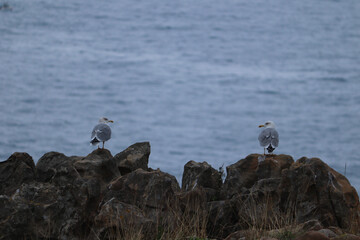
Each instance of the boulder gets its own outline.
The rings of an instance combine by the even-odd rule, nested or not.
[[[262,159],[264,155],[256,154],[251,154],[244,159],[240,160],[236,163],[231,165],[226,168],[227,172],[227,176],[224,183],[222,194],[225,198],[231,198],[234,196],[245,193],[256,184],[258,180],[272,178],[281,178],[283,170],[289,168],[294,161],[292,157],[287,155],[266,155],[265,161]]]
[[[101,206],[99,214],[95,218],[94,233],[95,231],[97,237],[101,239],[131,239],[136,236],[140,239],[155,239],[156,231],[156,222],[149,219],[145,217],[144,212],[137,207],[136,206],[124,203],[114,198],[112,198]]]
[[[69,157],[57,152],[50,152],[43,155],[35,166],[30,156],[25,153],[14,153],[7,161],[0,163],[0,239],[134,239],[178,239],[193,236],[221,239],[261,239],[258,229],[270,232],[271,229],[297,225],[297,229],[308,233],[298,239],[327,239],[336,235],[335,239],[358,239],[356,235],[342,234],[346,232],[358,233],[360,228],[359,221],[360,207],[357,193],[344,176],[338,173],[319,159],[302,158],[294,162],[289,155],[266,155],[252,154],[234,164],[227,167],[227,176],[223,185],[221,179],[221,173],[205,162],[199,163],[192,161],[185,164],[181,190],[175,177],[159,170],[153,170],[147,167],[150,150],[150,143],[137,143],[113,157],[107,149],[97,149],[85,157],[77,156]],[[271,233],[264,236],[276,236]]]
[[[252,154],[234,164],[227,167],[228,174],[226,178],[222,192],[223,196],[228,199],[237,199],[240,219],[244,219],[252,225],[257,222],[263,224],[277,216],[294,216],[294,220],[290,219],[292,222],[303,223],[312,220],[317,220],[325,227],[333,226],[345,229],[359,229],[359,199],[356,191],[349,183],[345,177],[331,168],[321,160],[314,158],[310,159],[306,158],[302,158],[293,163],[293,159],[289,156],[285,155],[267,155],[264,161],[261,154]]]
[[[181,210],[184,214],[186,212],[188,213],[197,214],[203,210],[206,209],[207,205],[207,198],[206,191],[202,188],[196,188],[185,192],[183,191],[177,194],[177,198],[178,197]]]
[[[119,170],[122,176],[133,171],[139,168],[140,168],[144,170],[148,170],[148,161],[150,153],[150,143],[148,142],[141,142],[139,143],[133,144],[123,151],[115,155],[113,161],[115,161]]]
[[[350,228],[359,229],[359,199],[356,191],[344,176],[334,170],[318,158],[313,158],[309,159],[304,157],[296,161],[290,168],[285,170],[279,187],[279,191],[280,198],[279,207],[284,210],[287,209],[293,209],[297,222],[301,223],[314,219],[319,220],[322,225],[326,227],[331,226],[336,226],[345,229]]]
[[[360,236],[358,236],[351,234],[343,234],[343,235],[335,237],[336,238],[331,238],[334,240],[360,240]]]
[[[315,231],[310,231],[297,238],[294,240],[330,240],[330,238],[329,238],[322,233]]]
[[[107,201],[114,197],[122,202],[135,205],[141,209],[152,208],[159,208],[161,209],[172,203],[175,198],[175,193],[179,192],[180,188],[175,177],[169,174],[159,171],[161,170],[151,171],[146,171],[140,168],[126,175],[118,177],[112,181],[108,187],[109,190],[106,194],[104,201]]]
[[[232,200],[222,200],[220,201],[216,201],[208,202],[207,210],[208,212],[208,216],[207,231],[208,235],[212,238],[221,239],[226,237],[230,234],[240,229],[240,227],[238,223],[240,219],[238,214],[237,203]]]
[[[31,182],[36,179],[36,171],[34,162],[31,156],[28,153],[14,152],[6,161],[0,162],[0,195],[4,194],[9,195],[13,194],[21,185],[21,184]]]
[[[71,186],[60,188],[49,183],[34,182],[30,183],[24,183],[19,190],[15,192],[11,198],[1,200],[6,200],[5,209],[7,216],[2,222],[0,229],[0,235],[7,236],[3,239],[82,239],[83,228],[78,229],[83,223],[85,219],[81,217],[84,215],[83,209],[79,208],[76,197],[72,194],[77,190],[71,188]]]
[[[208,200],[210,201],[215,200],[219,200],[220,196],[220,192],[222,185],[221,173],[213,168],[206,162],[199,163],[194,161],[190,161],[184,166],[184,170],[182,180],[182,191],[189,191],[195,188],[203,188],[207,194]]]
[[[246,240],[247,238],[246,239],[247,234],[245,233],[243,232],[245,231],[237,231],[235,232],[234,232],[227,236],[224,240]]]
[[[1,205],[0,212],[0,240],[15,239],[30,239],[34,237],[34,232],[32,228],[33,221],[31,211],[26,204],[18,204],[14,203],[10,197],[5,195],[0,195],[0,207]]]
[[[103,192],[110,181],[116,177],[120,176],[120,172],[119,172],[115,162],[112,157],[111,153],[106,149],[99,149],[101,148],[95,150],[85,157],[80,157],[76,156],[68,157],[61,153],[55,152],[49,152],[40,158],[36,166],[38,174],[38,181],[45,182],[50,182],[60,186],[78,184],[85,186],[90,195],[99,196],[101,192]]]
[[[307,221],[300,225],[302,230],[304,231],[308,231],[312,230],[316,231],[322,229],[323,229],[323,227],[319,221],[319,220],[314,219],[312,220]]]
[[[65,184],[79,177],[78,173],[73,166],[73,162],[77,159],[73,158],[70,158],[61,153],[55,152],[48,152],[41,157],[38,161],[36,165],[37,175],[38,179],[37,180],[41,182],[51,182],[55,183],[59,185]]]
[[[79,177],[83,179],[97,181],[101,186],[101,193],[105,190],[110,181],[121,175],[117,167],[117,165],[110,152],[106,149],[98,148],[91,153],[85,157],[81,158],[72,157],[73,161],[73,166]]]
[[[329,238],[333,238],[337,236],[337,234],[336,234],[332,231],[329,229],[321,229],[317,231],[323,234],[327,237]]]
[[[142,210],[147,218],[160,224],[163,229],[167,229],[169,231],[176,228],[178,224],[179,216],[181,216],[181,212],[178,195],[180,188],[174,176],[160,171],[161,170],[151,171],[146,171],[140,168],[137,169],[137,170],[117,178],[111,182],[108,188],[109,189],[100,205],[104,204],[108,201],[114,198],[121,202],[133,205]]]

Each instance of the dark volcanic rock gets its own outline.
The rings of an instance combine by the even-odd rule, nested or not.
[[[221,201],[213,201],[208,203],[208,216],[207,231],[209,235],[213,238],[221,239],[226,237],[231,233],[239,230],[239,223],[238,225],[239,219],[238,210],[235,201],[231,200],[223,200]]]
[[[84,179],[90,179],[98,181],[101,185],[101,191],[103,191],[111,180],[121,175],[117,167],[117,165],[111,154],[108,150],[99,148],[95,150],[87,156],[83,158],[79,159],[75,157],[75,162],[74,160],[73,165],[77,173]]]
[[[99,214],[95,218],[95,223],[94,230],[97,236],[98,236],[102,239],[108,239],[115,236],[119,239],[130,239],[134,236],[138,236],[142,239],[155,239],[156,231],[156,222],[146,218],[144,212],[137,207],[133,205],[124,203],[114,198],[102,205]]]
[[[182,191],[188,191],[192,190],[196,188],[204,188],[207,194],[208,200],[219,200],[220,192],[222,185],[221,173],[213,168],[206,162],[201,163],[193,161],[189,161],[184,167],[184,171],[182,179]]]
[[[150,143],[148,142],[140,142],[142,143],[137,143],[130,146],[128,148],[114,156],[114,160],[116,163],[121,174],[122,175],[124,175],[133,171],[139,168],[143,169],[144,170],[148,170],[148,161],[150,153]]]
[[[267,156],[264,161],[259,161],[261,155],[253,154],[236,163],[227,167],[228,175],[225,181],[222,193],[227,199],[237,199],[240,218],[244,220],[244,224],[240,222],[241,227],[249,227],[257,222],[271,222],[271,219],[281,215],[288,216],[294,216],[294,221],[301,223],[311,220],[318,220],[324,227],[333,226],[348,229],[359,229],[359,199],[355,189],[351,186],[346,178],[331,168],[319,159],[311,159],[303,158],[294,163],[292,157],[285,155],[275,155]],[[263,212],[267,212],[265,219]]]
[[[165,173],[158,170],[149,172],[140,168],[124,176],[122,176],[112,181],[109,187],[109,191],[106,195],[104,200],[107,201],[113,197],[118,199],[123,202],[136,205],[142,209],[151,208],[163,208],[174,200],[176,192],[180,190],[179,186],[174,176]]]
[[[315,231],[310,231],[301,236],[295,239],[298,240],[330,240],[329,238],[322,233]]]
[[[227,176],[225,180],[223,188],[222,193],[226,198],[230,198],[241,193],[245,193],[256,184],[258,180],[272,178],[281,178],[282,170],[289,168],[294,161],[292,157],[287,155],[268,155],[264,161],[258,161],[264,155],[256,154],[252,154],[243,159],[238,161],[238,162],[227,167]]]
[[[17,204],[12,201],[9,197],[4,195],[0,195],[0,207],[1,205],[0,214],[0,240],[11,239],[18,239],[29,238],[33,237],[32,224],[31,210],[29,208],[26,204]]]
[[[353,188],[345,177],[331,168],[321,160],[316,158],[309,159],[304,157],[298,160],[288,169],[284,173],[279,189],[279,193],[281,197],[280,207],[283,209],[294,208],[296,218],[298,222],[303,222],[314,219],[319,220],[324,227],[331,226],[337,226],[341,228],[351,228],[355,223],[355,229],[359,229],[360,225],[359,218],[359,199],[356,190]]]
[[[14,153],[7,161],[0,163],[0,239],[132,239],[135,235],[139,239],[177,239],[177,231],[187,231],[184,237],[194,233],[194,229],[203,236],[219,239],[229,236],[233,239],[254,229],[262,229],[271,228],[276,220],[280,227],[285,219],[287,223],[302,224],[302,230],[319,230],[324,227],[331,230],[336,230],[337,234],[347,231],[357,232],[360,228],[359,219],[360,214],[359,199],[355,190],[344,176],[338,173],[319,159],[302,158],[295,162],[288,155],[269,155],[263,160],[259,154],[252,154],[234,164],[227,167],[227,175],[225,183],[221,183],[221,174],[205,162],[201,163],[190,161],[185,165],[181,192],[176,177],[158,170],[152,170],[147,167],[150,150],[150,143],[137,143],[113,157],[107,149],[97,149],[85,157],[69,156],[52,151],[43,155],[35,167],[31,157],[25,153]]]
[[[73,194],[78,189],[74,189],[69,186],[60,188],[49,183],[33,182],[28,184],[23,184],[17,192],[10,198],[2,198],[7,216],[2,216],[3,210],[1,212],[2,223],[0,228],[0,232],[4,239],[54,239],[76,239],[80,238],[81,231],[78,230],[84,221],[82,217],[84,209],[78,206],[77,198]]]
[[[175,177],[159,170],[149,172],[139,168],[138,169],[130,173],[120,177],[111,182],[109,186],[109,190],[106,194],[102,203],[103,204],[114,198],[121,202],[133,205],[144,211],[146,218],[152,219],[150,221],[158,222],[164,229],[173,229],[177,224],[178,219],[174,216],[181,216],[178,195],[180,189]]]
[[[37,162],[36,167],[38,175],[38,181],[45,182],[54,181],[60,184],[64,181],[67,182],[71,179],[77,178],[78,175],[73,167],[73,163],[75,159],[70,158],[61,153],[55,152],[48,152],[41,157]]]
[[[23,183],[34,181],[36,177],[35,165],[31,156],[25,153],[16,152],[9,157],[6,161],[0,163],[0,194],[10,195],[14,193],[21,185]]]

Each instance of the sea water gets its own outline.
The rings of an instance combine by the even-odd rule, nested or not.
[[[64,1],[42,0],[7,0],[13,10],[0,10],[0,160],[6,160],[14,151],[27,152],[37,161],[47,151],[57,151],[69,155],[86,155],[94,149],[89,143],[92,129],[102,115],[112,120],[112,139],[104,144],[114,155],[135,142],[151,141],[150,167],[159,168],[181,179],[184,164],[190,160],[206,161],[215,168],[227,166],[252,153],[263,153],[257,139],[260,130],[257,126],[268,120],[274,121],[280,136],[280,143],[274,154],[290,154],[295,160],[303,156],[320,158],[336,170],[348,177],[353,186],[360,190],[360,1],[312,0],[295,1],[237,0],[183,0],[179,1],[155,0],[78,0]]]

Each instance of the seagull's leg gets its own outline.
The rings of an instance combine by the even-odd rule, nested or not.
[[[103,140],[103,145],[102,149],[104,149],[104,142]]]

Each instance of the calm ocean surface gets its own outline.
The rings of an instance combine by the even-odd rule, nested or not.
[[[295,160],[303,156],[320,158],[342,174],[347,163],[346,175],[355,187],[360,189],[360,1],[305,0],[301,1],[191,0],[172,1],[148,0],[81,0],[64,1],[42,0],[7,0],[13,11],[0,11],[0,160],[6,160],[14,151],[27,152],[37,161],[47,151],[57,151],[69,155],[86,155],[94,149],[89,143],[91,130],[101,116],[114,119],[112,139],[104,145],[114,155],[137,141],[150,141],[152,149],[149,166],[174,174],[180,181],[184,164],[189,160],[206,161],[216,168],[234,163],[249,154],[262,152],[257,139],[260,130],[256,127],[269,119],[275,122],[280,135],[280,143],[275,153],[291,154]]]

